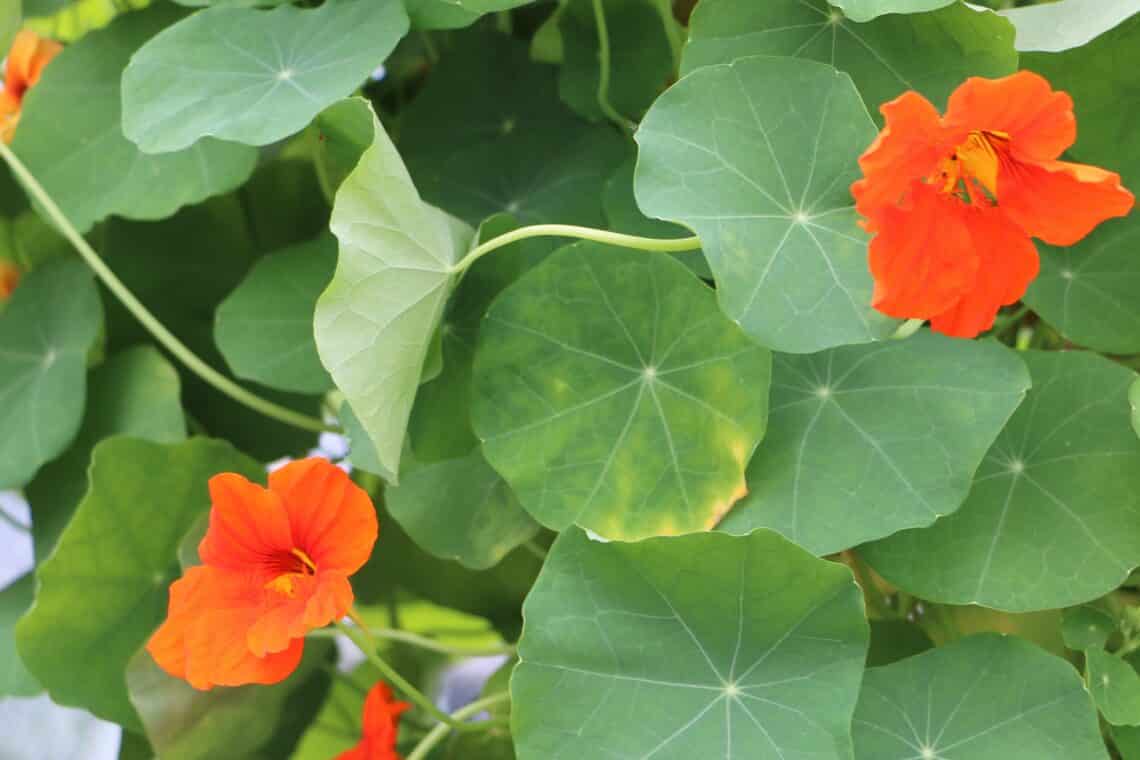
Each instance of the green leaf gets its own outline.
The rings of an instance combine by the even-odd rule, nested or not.
[[[1064,0],[1066,1],[1011,8],[999,12],[1012,22],[1016,31],[1015,46],[1020,51],[1058,52],[1083,46],[1122,23],[1134,14],[1140,13],[1140,0],[1120,0],[1116,2],[1106,3],[1101,0]]]
[[[876,667],[889,664],[916,655],[933,647],[932,641],[918,625],[904,620],[871,620],[870,625],[870,642],[866,663],[868,667]]]
[[[325,196],[331,202],[341,184],[357,165],[363,152],[371,145],[373,137],[373,115],[368,101],[355,97],[337,102],[323,111],[314,119],[313,127],[316,137],[314,152],[314,163]]]
[[[95,447],[90,472],[91,485],[54,551],[36,570],[38,586],[34,605],[15,628],[19,654],[58,704],[77,706],[136,731],[143,727],[129,699],[124,675],[128,662],[163,618],[167,606],[168,588],[177,571],[177,548],[183,534],[208,507],[207,479],[218,472],[234,471],[253,479],[264,478],[264,469],[224,442],[198,438],[173,446],[117,436]]]
[[[557,97],[556,68],[530,62],[525,43],[487,29],[478,29],[460,36],[434,68],[424,88],[401,114],[399,148],[424,199],[474,225],[494,214],[507,212],[526,224],[547,222],[602,227],[605,222],[599,200],[603,185],[612,170],[629,155],[629,144],[611,126],[582,123]]]
[[[169,155],[149,156],[122,135],[120,81],[130,56],[155,34],[185,14],[167,5],[158,5],[152,9],[122,15],[104,30],[93,31],[63,50],[44,71],[41,81],[29,91],[12,147],[80,232],[112,214],[137,219],[159,219],[172,215],[178,208],[233,189],[244,182],[253,170],[258,153],[247,147],[209,140]]]
[[[519,649],[521,661],[512,676],[513,730],[519,756],[525,760],[558,756],[694,758],[718,754],[762,760],[850,758],[850,722],[859,687],[868,636],[860,594],[846,567],[814,558],[770,531],[758,531],[744,538],[712,533],[625,543],[599,543],[572,529],[559,537],[524,608],[525,626]]]
[[[285,5],[270,11],[230,7],[214,7],[195,14],[161,32],[135,54],[123,74],[123,132],[144,151],[157,153],[181,150],[208,136],[254,145],[267,145],[301,130],[323,109],[352,92],[387,56],[408,30],[408,19],[400,0],[331,0],[318,8],[305,10]]]
[[[215,341],[236,376],[270,387],[304,393],[323,393],[332,387],[331,379],[320,362],[313,334],[313,316],[318,297],[331,278],[336,264],[336,243],[332,236],[326,234],[312,241],[293,246],[259,261],[240,284],[219,307],[216,313],[214,331]]]
[[[889,14],[864,24],[853,23],[822,0],[702,0],[691,18],[689,41],[682,60],[682,74],[710,64],[728,63],[739,57],[761,54],[798,57],[830,64],[850,75],[877,121],[879,106],[907,90],[917,90],[939,106],[968,75],[995,77],[1013,73],[1017,66],[1013,26],[1005,19],[990,11],[977,11],[958,3],[937,11],[911,15]],[[845,0],[848,5],[881,5],[884,0]],[[895,5],[920,2],[930,5],[934,0],[889,0]]]
[[[8,50],[15,35],[21,24],[21,2],[7,2],[0,10],[0,50]]]
[[[1102,352],[1123,354],[1140,352],[1140,263],[1135,254],[1140,241],[1140,214],[1132,214],[1128,218],[1107,222],[1072,248],[1064,249],[1038,244],[1041,257],[1041,271],[1023,298],[1024,302],[1071,341]]]
[[[23,277],[0,316],[0,434],[0,490],[18,487],[29,481],[41,465],[56,457],[67,447],[79,429],[86,397],[86,358],[101,329],[102,313],[99,296],[88,269],[77,259],[58,259],[47,263]]]
[[[1115,621],[1109,614],[1091,606],[1081,606],[1067,609],[1063,613],[1061,630],[1066,647],[1075,651],[1083,651],[1090,648],[1103,648],[1111,636],[1117,629]]]
[[[417,544],[438,557],[457,560],[466,567],[479,570],[494,566],[512,549],[530,539],[538,532],[538,526],[522,508],[506,483],[486,461],[478,449],[464,457],[418,467],[405,472],[400,487],[387,490],[384,496],[390,512]]]
[[[1094,646],[1085,651],[1088,689],[1101,713],[1110,724],[1135,726],[1140,725],[1140,677],[1129,663],[1119,657]]]
[[[1111,726],[1111,735],[1118,750],[1123,760],[1140,760],[1140,728],[1128,726]]]
[[[662,16],[651,0],[607,0],[603,5],[611,60],[608,72],[608,101],[621,115],[638,119],[666,86],[674,68],[672,51]],[[605,115],[599,103],[599,80],[601,75],[599,32],[595,19],[594,0],[569,0],[557,19],[563,48],[563,64],[560,70],[559,91],[562,98],[575,112],[592,121],[602,121]]]
[[[269,757],[258,752],[270,741],[286,717],[303,724],[313,717],[313,711],[300,715],[287,715],[288,701],[311,689],[319,695],[328,690],[329,678],[322,670],[332,656],[332,641],[309,641],[299,667],[284,681],[270,686],[255,685],[200,691],[162,671],[145,651],[140,651],[131,659],[126,674],[131,702],[140,715],[155,756],[167,760],[210,760],[214,758],[246,758]]]
[[[417,29],[452,29],[465,27],[473,23],[481,16],[487,13],[507,10],[532,3],[534,0],[404,0],[413,27]]]
[[[318,301],[315,316],[315,337],[322,361],[345,396],[375,447],[382,468],[398,476],[400,456],[411,408],[428,352],[472,232],[465,224],[422,202],[395,148],[374,117],[374,139],[357,166],[339,188],[330,225],[339,242],[339,260],[334,278]]]
[[[1131,408],[1131,416],[1132,426],[1138,437],[1140,437],[1140,378],[1137,378],[1130,387],[1129,392],[1129,401]]]
[[[648,215],[683,223],[697,233],[717,282],[721,309],[758,341],[775,350],[800,353],[887,337],[896,324],[870,307],[872,283],[866,262],[868,237],[857,225],[849,184],[860,176],[856,158],[875,136],[875,129],[849,77],[825,65],[787,58],[753,57],[734,61],[731,65],[705,66],[682,79],[657,100],[635,134],[640,150],[634,186],[639,205]]]
[[[1074,669],[1068,663],[1017,638],[982,633],[882,668],[867,670],[853,724],[856,760],[907,760],[955,758],[974,760],[1037,760],[1041,758],[1069,758],[1085,760],[1107,759],[1092,706]]]
[[[15,627],[18,619],[32,604],[34,593],[34,576],[29,572],[0,590],[0,698],[33,696],[41,692],[42,688],[35,678],[26,668],[17,651],[15,641]]]
[[[32,529],[36,555],[41,561],[49,555],[88,488],[87,472],[92,450],[104,438],[121,434],[163,443],[175,443],[185,439],[185,422],[180,400],[180,382],[176,371],[156,349],[148,346],[137,346],[115,355],[90,373],[86,407],[82,424],[74,442],[63,456],[45,465],[25,490],[32,514]]]
[[[848,346],[810,355],[776,355],[768,434],[748,467],[749,492],[720,524],[728,532],[745,533],[757,527],[772,528],[815,554],[827,554],[907,528],[930,525],[939,517],[956,511],[968,494],[976,469],[1030,386],[1029,374],[1015,353],[994,342],[967,342],[924,331],[908,339],[874,345]]]
[[[951,4],[957,0],[828,0],[849,18],[857,22],[865,22],[885,14],[894,13],[917,13],[934,10]]]
[[[1076,352],[1029,352],[1020,354],[1029,367],[1033,387],[986,456],[963,507],[928,528],[905,531],[864,548],[865,557],[888,581],[922,598],[955,604],[977,604],[1012,611],[1065,607],[1098,598],[1116,587],[1140,561],[1140,443],[1128,426],[1126,393],[1136,374],[1095,354]]]
[[[744,490],[744,467],[765,430],[771,355],[718,312],[713,293],[674,259],[583,242],[562,249],[510,287],[494,302],[481,327],[474,369],[472,419],[487,459],[507,480],[523,505],[539,521],[557,531],[575,523],[611,538],[636,538],[701,530],[711,527]]]

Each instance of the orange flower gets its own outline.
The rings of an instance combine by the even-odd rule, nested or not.
[[[396,749],[399,716],[411,707],[410,703],[393,701],[393,693],[384,682],[377,682],[369,692],[364,703],[362,725],[362,738],[356,746],[338,755],[335,760],[401,760]]]
[[[21,270],[9,261],[0,259],[0,302],[6,301],[15,289],[21,276]]]
[[[40,37],[30,30],[21,30],[16,36],[8,53],[5,71],[3,90],[0,90],[0,139],[7,143],[11,142],[20,114],[23,99],[27,90],[38,82],[45,66],[62,50],[62,46],[54,41]]]
[[[202,565],[191,568],[171,586],[168,616],[147,644],[147,649],[161,668],[199,689],[255,683],[269,684],[281,681],[293,671],[301,658],[306,632],[342,618],[353,604],[353,593],[348,578],[367,561],[378,534],[376,512],[367,494],[353,483],[344,472],[325,459],[311,458],[290,463],[270,474],[268,490],[230,472],[214,476],[208,484],[212,502],[208,531],[198,547]]]
[[[924,98],[912,90],[881,106],[887,125],[858,161],[865,177],[851,185],[864,228],[873,234],[868,259],[875,284],[872,306],[891,317],[930,319],[932,330],[958,337],[972,337],[992,326],[998,308],[1018,301],[1038,272],[1037,253],[1030,236],[1058,246],[1072,246],[1107,218],[1125,216],[1133,206],[1133,195],[1121,186],[1119,175],[1095,167],[1056,160],[1077,138],[1072,99],[1035,73],[1024,71],[999,79],[970,78],[951,95],[944,117]]]

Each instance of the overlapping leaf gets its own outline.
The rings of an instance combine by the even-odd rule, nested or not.
[[[1140,725],[1140,677],[1129,662],[1105,651],[1098,645],[1085,650],[1085,658],[1088,688],[1100,712],[1109,724],[1135,726]]]
[[[890,13],[916,13],[933,10],[949,5],[956,0],[828,0],[835,6],[843,11],[846,16],[857,22],[865,22],[882,15]]]
[[[743,470],[766,426],[770,356],[717,310],[713,293],[675,260],[657,255],[619,250],[593,243],[579,243],[563,249],[511,286],[494,302],[481,328],[475,363],[472,418],[488,460],[503,475],[527,510],[545,525],[559,530],[575,523],[611,538],[638,538],[708,529],[744,491]]]
[[[711,533],[630,543],[596,543],[574,528],[558,538],[524,609],[526,623],[520,645],[521,660],[512,678],[512,724],[519,760],[544,760],[555,756],[667,758],[745,757],[757,760],[816,760],[850,758],[850,723],[868,640],[860,595],[846,568],[814,558],[770,531],[758,531],[744,538]]]
[[[1120,0],[1108,3],[1097,0],[1064,0],[1064,2],[1044,3],[1006,9],[1000,12],[1015,25],[1016,32],[1016,47],[1020,52],[1058,52],[1081,47],[1140,12],[1140,2],[1136,0]]]
[[[721,528],[738,534],[759,527],[771,527],[816,554],[827,554],[907,528],[925,525],[956,510],[968,494],[975,470],[1029,387],[1029,375],[1016,354],[997,344],[959,341],[924,332],[904,341],[838,348],[812,355],[779,354],[775,357],[769,431],[748,469],[749,493],[723,521]]]
[[[1076,651],[1083,651],[1089,648],[1102,648],[1116,629],[1116,624],[1112,617],[1105,612],[1090,606],[1082,606],[1065,610],[1063,614],[1061,631],[1066,647]]]
[[[928,528],[905,531],[865,547],[866,558],[891,582],[924,598],[949,603],[972,603],[1012,611],[1057,608],[1092,600],[1114,589],[1140,561],[1140,443],[1128,423],[1127,391],[1136,374],[1092,353],[1023,353],[1034,385],[985,458],[963,507]]]
[[[867,342],[890,335],[895,323],[869,307],[872,285],[866,262],[867,235],[857,226],[849,185],[860,176],[855,159],[874,137],[875,129],[850,79],[827,65],[788,58],[748,57],[727,65],[707,66],[682,79],[656,101],[635,135],[641,149],[634,182],[638,204],[648,215],[682,223],[697,232],[718,285],[717,294],[724,312],[764,345],[783,352],[812,352],[838,345]]]

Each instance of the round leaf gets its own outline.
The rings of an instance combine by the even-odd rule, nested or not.
[[[1089,698],[1071,665],[1018,638],[982,633],[887,666],[866,671],[853,725],[856,760],[1039,760],[1043,758],[1108,759]]]
[[[713,293],[676,260],[656,254],[618,250],[591,242],[565,247],[503,292],[491,307],[481,327],[474,365],[472,420],[488,461],[503,475],[529,513],[556,531],[575,523],[611,538],[637,538],[702,530],[711,527],[744,490],[744,467],[764,432],[771,354],[753,343],[717,310]]]
[[[400,0],[330,0],[314,10],[283,6],[267,11],[237,7],[216,7],[201,11],[161,32],[135,53],[123,74],[123,132],[145,152],[158,153],[185,149],[208,135],[252,145],[267,145],[299,131],[326,107],[353,92],[386,57],[408,30],[408,19]]]
[[[1088,689],[1101,713],[1110,724],[1135,726],[1140,725],[1140,677],[1129,663],[1117,656],[1109,653],[1098,647],[1094,647],[1085,651]]]
[[[71,258],[53,260],[24,276],[0,317],[0,436],[0,490],[18,487],[30,480],[40,466],[57,456],[66,448],[79,430],[85,402],[87,354],[101,329],[102,311],[99,296],[89,271],[80,261]]]
[[[559,537],[524,607],[525,627],[519,647],[520,661],[511,680],[512,727],[520,760],[572,757],[673,758],[741,757],[757,760],[823,760],[850,758],[850,725],[868,639],[860,594],[844,566],[816,559],[768,530],[741,537],[712,533],[626,543],[596,543],[575,529]]]
[[[1067,648],[1077,651],[1083,651],[1089,648],[1103,648],[1111,636],[1117,629],[1116,623],[1110,615],[1096,608],[1087,605],[1065,610],[1062,619],[1062,635]]]
[[[938,9],[954,2],[957,0],[828,0],[834,5],[844,12],[851,19],[858,22],[865,22],[882,15],[890,13],[918,13]]]
[[[1117,587],[1140,560],[1140,442],[1129,427],[1126,393],[1136,374],[1093,353],[1021,353],[1029,368],[1033,387],[984,459],[964,506],[928,528],[905,531],[865,547],[865,556],[875,569],[894,584],[925,599],[956,604],[976,604],[1011,611],[1057,608],[1095,599]]]
[[[634,187],[639,205],[648,215],[685,224],[698,234],[716,280],[721,307],[753,337],[776,351],[811,352],[837,345],[867,342],[890,335],[895,322],[870,308],[872,283],[866,262],[868,237],[857,225],[849,185],[860,176],[855,158],[875,137],[875,129],[850,79],[826,65],[787,58],[754,57],[697,70],[677,83],[655,102],[635,135],[640,148]]]
[[[907,528],[932,524],[937,517],[956,511],[966,497],[978,465],[1030,386],[1028,371],[1014,353],[995,343],[963,342],[924,331],[907,340],[838,348],[812,355],[777,355],[774,362],[769,431],[748,468],[749,492],[724,520],[720,527],[737,534],[759,527],[773,528],[815,554],[827,554]]]

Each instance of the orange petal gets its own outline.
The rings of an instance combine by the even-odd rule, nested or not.
[[[1133,194],[1121,186],[1120,175],[1093,166],[1057,161],[1027,163],[1003,163],[998,178],[998,203],[1000,208],[1028,234],[1055,246],[1067,246],[1075,244],[1106,219],[1128,215],[1134,204]]]
[[[341,572],[321,572],[314,576],[297,576],[290,596],[267,589],[263,601],[263,607],[249,627],[246,639],[247,647],[257,656],[282,651],[290,646],[293,640],[305,636],[308,631],[325,626],[343,617],[351,606],[354,596],[346,575]]]
[[[280,496],[289,517],[295,544],[309,555],[320,570],[336,570],[348,575],[355,573],[369,558],[378,534],[376,511],[367,493],[353,483],[346,473],[325,459],[313,457],[292,462],[269,474],[269,488]]]
[[[284,650],[264,657],[256,657],[247,646],[245,634],[263,610],[262,589],[250,576],[203,566],[188,569],[185,575],[171,586],[168,617],[147,643],[147,649],[160,667],[173,676],[185,679],[195,688],[206,690],[216,685],[235,686],[252,683],[269,684],[284,680],[297,667],[303,652],[304,638],[296,639]]]
[[[999,208],[972,206],[963,219],[979,258],[979,267],[975,285],[954,306],[932,318],[930,327],[933,331],[956,337],[971,338],[990,328],[1000,307],[1014,303],[1022,297],[1031,281],[1038,275],[1039,259],[1032,241],[1020,228],[1006,217]]]
[[[913,181],[926,177],[935,169],[945,149],[940,143],[943,132],[940,116],[932,104],[916,92],[908,91],[882,106],[880,110],[885,118],[885,127],[858,160],[865,177],[852,184],[851,191],[855,198],[857,211],[872,223],[867,227],[873,232],[875,218],[884,208],[896,206],[910,188]]]
[[[63,49],[58,42],[44,38],[25,28],[17,34],[8,53],[4,81],[6,90],[18,99],[22,97],[27,88],[37,83],[45,66]]]
[[[869,264],[875,283],[872,306],[883,313],[898,318],[929,318],[951,307],[973,286],[979,263],[969,235],[962,222],[966,207],[959,199],[942,195],[929,185],[914,182],[911,208],[887,207],[879,216],[879,232],[870,243]]]
[[[209,565],[246,572],[257,572],[263,584],[274,574],[273,568],[267,565],[266,560],[276,555],[287,554],[295,547],[287,514],[277,494],[234,473],[224,473],[210,478],[209,487],[212,502],[208,531],[198,547],[201,561]]]
[[[949,99],[945,122],[948,127],[962,131],[985,130],[1006,133],[1009,137],[1014,155],[1025,160],[1053,160],[1073,144],[1076,138],[1076,124],[1071,96],[1061,91],[1054,91],[1047,80],[1031,71],[1021,71],[1000,79],[970,78],[957,88]]]
[[[395,745],[397,730],[397,723],[401,714],[412,707],[409,703],[394,700],[393,692],[387,684],[381,681],[376,683],[366,696],[362,716],[362,733]]]

